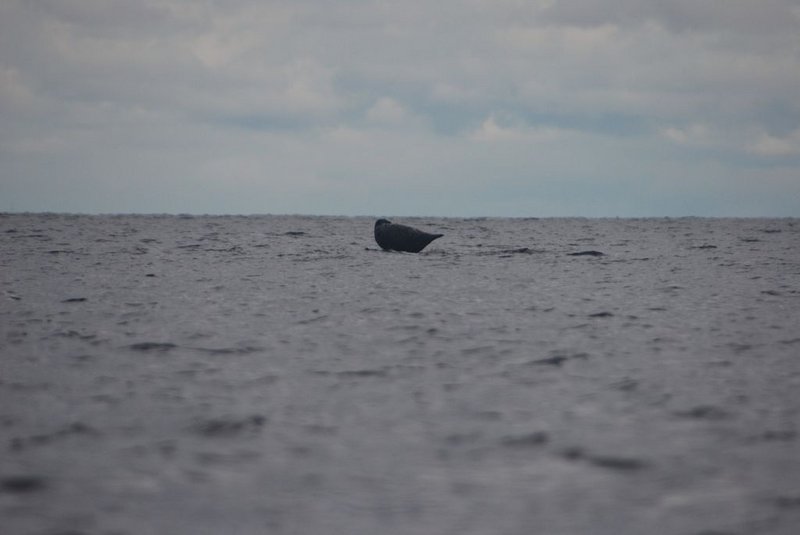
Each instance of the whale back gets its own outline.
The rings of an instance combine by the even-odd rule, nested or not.
[[[404,225],[396,224],[384,219],[376,221],[374,232],[375,240],[382,249],[407,252],[417,253],[421,251],[434,240],[443,236],[443,234],[435,234],[429,233]]]

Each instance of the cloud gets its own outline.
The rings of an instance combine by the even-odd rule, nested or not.
[[[800,128],[792,132],[785,136],[773,136],[767,133],[761,133],[756,141],[750,146],[750,150],[756,154],[767,157],[778,156],[796,156],[800,155]]]
[[[792,0],[707,2],[626,0],[579,2],[456,1],[391,3],[263,2],[233,0],[228,2],[43,0],[36,3],[7,0],[0,9],[0,208],[94,211],[295,211],[371,213],[376,205],[389,214],[382,192],[395,191],[397,211],[440,213],[428,198],[433,190],[440,200],[451,190],[446,213],[591,213],[613,215],[679,213],[688,205],[703,213],[725,212],[717,203],[738,170],[771,167],[758,210],[774,199],[797,198],[798,134],[800,127],[800,48],[796,36],[800,12]],[[675,183],[670,174],[702,178],[703,189],[677,188],[675,197],[653,181]],[[734,216],[754,194],[749,190],[743,201],[729,202]],[[97,195],[70,194],[70,183]]]
[[[543,20],[560,25],[589,26],[600,26],[610,24],[627,27],[654,24],[674,32],[730,31],[763,34],[773,33],[777,30],[788,32],[800,16],[795,3],[779,0],[766,0],[756,3],[746,0],[727,0],[723,3],[699,2],[688,0],[675,0],[666,3],[655,0],[585,0],[579,3],[561,2],[549,2],[542,10]]]
[[[376,125],[391,126],[396,126],[407,125],[411,122],[416,123],[415,119],[405,107],[397,101],[389,97],[380,97],[375,104],[366,111],[366,118],[368,122]]]
[[[469,138],[475,141],[492,143],[503,142],[518,142],[535,143],[556,141],[564,138],[567,134],[566,130],[550,127],[532,127],[522,124],[510,124],[504,125],[499,122],[496,116],[492,114],[483,121],[478,128],[471,132]]]

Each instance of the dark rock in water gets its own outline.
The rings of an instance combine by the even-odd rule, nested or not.
[[[443,234],[431,234],[408,226],[392,223],[388,220],[384,219],[380,219],[375,222],[374,233],[375,240],[382,249],[389,250],[418,253],[434,240],[443,236]]]
[[[588,250],[586,251],[581,251],[573,253],[568,253],[569,256],[593,256],[595,257],[604,256],[605,254],[599,251],[593,250]]]
[[[83,297],[76,297],[74,298],[69,298],[62,301],[64,303],[72,303],[83,302],[87,301],[87,298]]]

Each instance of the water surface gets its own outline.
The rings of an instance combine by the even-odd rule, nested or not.
[[[800,328],[800,221],[791,219],[394,219],[444,236],[420,254],[380,252],[372,239],[373,219],[287,216],[229,217],[18,215],[0,215],[0,514],[5,534],[113,533],[118,534],[488,534],[795,534],[800,521]]]

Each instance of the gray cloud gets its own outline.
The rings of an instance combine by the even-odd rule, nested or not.
[[[608,25],[625,26],[638,26],[646,24],[656,24],[674,32],[716,31],[755,34],[774,34],[775,30],[790,32],[796,27],[799,15],[796,3],[779,0],[765,0],[758,2],[746,0],[727,0],[723,2],[700,2],[689,0],[676,0],[669,2],[660,2],[656,0],[586,0],[579,3],[563,2],[552,2],[542,10],[543,19],[556,24],[586,26]]]
[[[799,192],[795,177],[800,163],[800,42],[796,36],[800,11],[792,1],[668,2],[621,0],[610,2],[334,2],[183,2],[175,0],[140,2],[75,0],[28,2],[13,0],[0,4],[0,193],[0,209],[104,211],[280,211],[343,213],[438,213],[427,197],[458,191],[446,213],[637,214],[681,213],[687,206],[702,213],[755,215],[774,203],[777,214],[799,213],[800,207],[784,199]],[[767,168],[771,178],[758,188],[732,186],[734,176],[758,182]],[[391,206],[382,200],[399,182],[408,185]],[[696,186],[665,191],[663,184],[676,184],[673,172]],[[743,199],[720,205],[722,190],[740,193]]]

